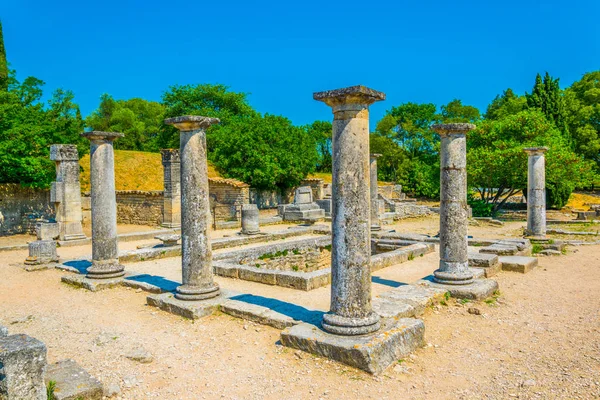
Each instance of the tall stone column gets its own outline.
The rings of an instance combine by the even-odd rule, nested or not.
[[[358,335],[373,332],[380,328],[380,317],[372,311],[371,297],[370,246],[370,183],[369,160],[369,104],[385,99],[385,94],[362,86],[356,86],[336,90],[314,93],[314,99],[323,102],[332,107],[334,116],[332,140],[333,157],[332,210],[332,260],[331,311],[323,316],[322,326],[328,332],[341,335]]]
[[[161,226],[169,228],[179,228],[181,225],[181,206],[180,183],[180,160],[179,149],[162,149],[161,151],[164,176],[163,222]]]
[[[377,164],[377,160],[382,154],[370,154],[370,197],[371,201],[370,205],[371,209],[370,213],[371,217],[371,231],[379,231],[381,228],[379,216],[378,184]]]
[[[210,223],[209,219],[210,211],[206,141],[206,129],[212,125],[218,123],[220,119],[198,116],[182,116],[164,120],[166,124],[172,125],[180,130],[180,144],[181,220],[182,254],[182,285],[177,288],[175,298],[182,300],[202,300],[218,296],[220,292],[219,286],[214,281],[212,265],[212,251],[209,236]]]
[[[56,181],[52,183],[51,194],[51,200],[54,204],[56,217],[56,221],[59,225],[59,239],[65,241],[81,239],[85,239],[86,237],[82,229],[82,215],[81,192],[79,176],[79,159],[77,147],[71,144],[55,144],[50,147],[50,159],[56,163]]]
[[[118,138],[123,137],[124,133],[92,131],[81,134],[91,141],[90,160],[91,188],[92,245],[92,267],[88,268],[87,278],[100,279],[120,277],[124,275],[124,267],[119,263],[118,254],[117,219],[114,166],[114,158],[113,141]]]
[[[466,152],[466,132],[475,129],[475,125],[466,123],[435,124],[431,128],[441,136],[440,163],[440,257],[439,269],[434,272],[434,278],[436,282],[445,284],[458,285],[473,283],[473,275],[468,266],[467,241],[468,216],[467,193]]]
[[[528,155],[528,182],[527,205],[527,228],[526,235],[541,238],[545,238],[546,234],[546,199],[545,176],[545,152],[549,149],[546,147],[524,148],[524,150]]]

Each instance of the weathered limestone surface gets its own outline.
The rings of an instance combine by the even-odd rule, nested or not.
[[[467,196],[466,151],[466,133],[476,127],[472,124],[455,123],[433,125],[432,129],[441,136],[440,163],[441,174],[440,211],[440,260],[439,269],[434,272],[434,278],[437,282],[452,285],[459,285],[470,284],[473,280],[473,276],[468,267],[467,242],[468,215]]]
[[[54,204],[57,224],[59,224],[60,235],[60,240],[64,241],[85,239],[86,237],[82,229],[82,215],[81,192],[79,176],[79,158],[76,145],[66,144],[55,144],[50,147],[50,159],[56,163],[56,181],[52,183],[51,192],[51,200]]]
[[[124,267],[119,263],[118,254],[118,249],[116,205],[113,140],[123,137],[123,133],[92,131],[81,134],[91,141],[90,160],[91,190],[92,218],[92,266],[88,269],[87,274],[90,279],[109,279],[124,276]]]
[[[208,298],[203,301],[196,301],[180,300],[171,293],[166,293],[147,296],[147,304],[176,315],[186,318],[195,320],[210,315],[219,309],[220,305],[224,303],[233,297],[241,295],[239,293],[222,289],[219,296]]]
[[[163,243],[163,247],[168,247],[177,246],[178,242],[181,238],[181,235],[175,234],[167,234],[163,235],[159,235],[154,237],[154,238],[159,240]]]
[[[164,186],[163,221],[162,226],[170,228],[178,228],[181,224],[181,203],[180,180],[180,160],[179,149],[161,149],[162,161],[164,176]]]
[[[527,206],[527,235],[542,238],[546,236],[546,199],[545,176],[545,152],[549,149],[545,147],[524,148],[524,150],[528,155],[528,183]]]
[[[60,227],[58,223],[44,222],[37,222],[36,225],[36,234],[38,240],[54,240],[60,237]]]
[[[47,366],[45,378],[46,385],[51,381],[56,382],[54,394],[56,400],[75,400],[79,399],[92,400],[102,400],[103,396],[103,386],[101,382],[93,377],[73,360],[67,359]]]
[[[177,288],[176,298],[180,300],[202,300],[218,296],[220,292],[219,287],[214,281],[212,262],[212,251],[209,236],[210,225],[209,220],[210,211],[206,139],[206,129],[212,125],[218,123],[219,119],[199,116],[182,116],[164,120],[166,124],[172,125],[180,130],[180,143],[181,223],[182,249],[182,285]]]
[[[479,268],[484,269],[485,277],[489,278],[490,277],[495,275],[502,269],[502,265],[500,264],[498,256],[496,254],[476,253],[469,253],[468,256],[469,268]]]
[[[452,297],[457,298],[475,300],[483,300],[491,296],[499,287],[497,282],[491,279],[473,279],[471,283],[463,285],[449,284],[441,284],[434,281],[423,280],[418,283],[431,288],[443,289],[449,292]],[[474,274],[474,268],[468,272],[473,276]]]
[[[377,160],[382,154],[370,154],[370,199],[371,201],[370,206],[371,214],[370,212],[371,220],[371,230],[376,231],[380,230],[381,228],[379,216],[378,184],[377,165]]]
[[[25,265],[36,265],[47,264],[53,262],[58,262],[59,258],[57,254],[56,246],[56,242],[53,240],[39,240],[28,243],[29,255],[25,261]]]
[[[259,212],[258,208],[256,204],[243,204],[241,211],[241,223],[242,227],[241,232],[242,234],[251,235],[257,234],[260,232],[259,223]]]
[[[397,361],[423,345],[425,327],[422,320],[410,318],[390,318],[381,320],[381,329],[373,333],[356,336],[342,336],[329,333],[314,325],[304,323],[285,329],[281,334],[281,342],[286,346],[302,350],[322,357],[326,357],[362,370],[372,374],[380,374]]]
[[[502,270],[522,273],[526,273],[537,267],[538,263],[538,259],[536,257],[514,256],[502,256],[498,258],[502,266]]]
[[[362,86],[356,86],[336,90],[314,93],[313,98],[331,106],[334,116],[332,138],[333,166],[332,173],[332,265],[331,311],[324,315],[322,325],[327,332],[339,335],[360,335],[377,331],[380,327],[380,317],[372,311],[371,296],[370,248],[370,182],[369,159],[369,104],[385,99],[385,94]]]
[[[45,344],[38,340],[28,336],[20,334],[21,335],[0,336],[0,400],[10,400],[14,399],[23,400],[47,400],[46,389],[44,382],[44,375],[47,363],[46,358],[47,351]]]
[[[283,215],[283,219],[287,221],[314,222],[324,218],[325,216],[325,211],[319,207],[320,206],[313,202],[313,193],[311,187],[307,186],[297,188],[295,191],[294,204],[285,205]]]

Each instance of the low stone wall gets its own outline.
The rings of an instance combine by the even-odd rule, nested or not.
[[[121,224],[129,224],[157,226],[162,223],[163,203],[163,191],[116,191],[117,207],[117,222]]]
[[[36,219],[54,219],[54,209],[53,205],[50,201],[50,193],[49,189],[35,189],[22,186],[18,184],[0,184],[0,235],[8,235],[32,232],[35,227],[35,223]]]

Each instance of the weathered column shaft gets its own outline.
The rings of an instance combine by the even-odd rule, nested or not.
[[[96,131],[92,132],[85,132],[81,135],[91,140],[90,161],[91,190],[92,244],[92,266],[88,270],[88,278],[111,278],[124,275],[124,267],[119,264],[118,249],[117,224],[113,142],[116,138],[123,137],[122,133],[101,132]]]
[[[378,330],[380,326],[379,316],[372,311],[371,297],[370,244],[370,183],[369,160],[369,105],[376,101],[385,99],[385,94],[360,86],[313,94],[314,98],[332,106],[334,115],[332,139],[333,162],[332,181],[332,259],[331,311],[323,317],[322,327],[331,333],[346,335],[364,334]]]
[[[377,160],[382,154],[370,154],[370,204],[371,214],[370,212],[371,220],[371,230],[381,230],[379,215],[378,185],[378,179]]]
[[[176,298],[183,300],[200,300],[218,296],[220,292],[219,287],[214,281],[212,265],[212,253],[209,235],[210,224],[209,219],[210,212],[209,191],[206,145],[206,129],[211,125],[219,122],[219,119],[196,116],[183,116],[165,120],[166,124],[175,125],[180,131],[180,158],[181,210],[182,264],[182,285],[177,288]]]
[[[241,211],[241,230],[242,234],[246,234],[251,235],[260,233],[259,220],[259,212],[258,208],[256,204],[243,204]]]
[[[180,179],[180,160],[179,149],[161,149],[164,178],[164,186],[163,219],[162,226],[170,228],[178,228],[181,224],[181,212]]]
[[[51,199],[55,206],[56,221],[59,223],[59,240],[69,240],[84,239],[85,235],[82,228],[82,218],[81,195],[79,176],[79,159],[76,145],[62,144],[58,144],[50,146],[50,159],[56,162],[56,181],[52,183],[51,195]]]
[[[528,182],[527,205],[527,235],[538,237],[546,237],[546,199],[545,176],[545,153],[548,149],[545,147],[538,147],[536,148],[527,148],[523,150],[528,153]]]
[[[440,260],[439,269],[434,272],[435,280],[440,283],[451,284],[467,284],[472,282],[473,275],[468,266],[467,241],[468,216],[467,193],[466,152],[466,132],[475,128],[473,124],[442,124],[431,127],[441,136],[440,163]]]

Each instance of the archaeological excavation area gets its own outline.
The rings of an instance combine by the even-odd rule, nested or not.
[[[124,138],[124,133],[93,131],[81,133],[90,145],[90,193],[81,193],[77,147],[61,143],[50,147],[49,157],[56,165],[56,177],[49,194],[54,216],[33,221],[29,234],[0,236],[1,273],[0,290],[0,399],[47,399],[50,386],[56,399],[297,398],[594,398],[600,396],[600,254],[599,250],[600,206],[568,216],[547,212],[545,146],[527,148],[527,206],[519,219],[474,218],[467,202],[467,136],[476,126],[470,123],[435,124],[430,128],[440,137],[440,203],[432,204],[408,197],[399,186],[377,182],[378,157],[369,150],[369,109],[386,98],[385,93],[362,86],[313,93],[313,99],[332,109],[332,183],[313,178],[294,189],[290,201],[267,207],[264,202],[250,202],[249,188],[240,181],[209,178],[206,131],[220,119],[188,114],[163,121],[180,132],[180,148],[161,150],[165,189],[154,200],[161,210],[161,224],[123,224],[121,218],[123,207],[116,191],[114,145]]]

